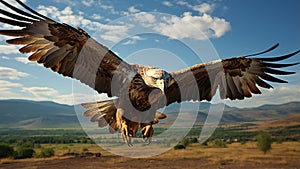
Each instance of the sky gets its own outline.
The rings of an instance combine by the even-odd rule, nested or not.
[[[30,7],[47,16],[59,22],[66,23],[75,27],[80,27],[89,33],[94,38],[110,48],[123,59],[128,62],[158,66],[168,71],[173,71],[204,62],[212,61],[218,59],[245,55],[262,51],[277,43],[281,44],[278,49],[265,56],[274,56],[296,51],[300,49],[300,1],[294,0],[276,0],[264,1],[258,0],[244,1],[230,0],[186,1],[178,0],[170,1],[152,0],[142,1],[134,0],[126,1],[112,0],[108,1],[100,0],[82,0],[78,1],[64,0],[22,0]],[[28,55],[19,54],[18,50],[20,46],[7,45],[5,41],[8,37],[0,36],[0,99],[24,99],[42,101],[52,101],[64,104],[76,104],[91,99],[105,99],[103,95],[99,96],[91,90],[75,81],[52,72],[37,64],[27,61]],[[262,90],[263,95],[256,95],[252,98],[241,101],[226,101],[227,105],[241,107],[254,107],[266,104],[279,104],[294,101],[300,101],[300,65],[285,69],[295,71],[296,74],[280,78],[290,82],[287,84],[281,84],[269,83],[275,88],[270,90]],[[282,63],[300,62],[300,53],[298,55]],[[0,24],[0,29],[13,28],[5,24]],[[17,4],[12,0],[6,0],[11,3]],[[0,9],[7,9],[1,5]]]

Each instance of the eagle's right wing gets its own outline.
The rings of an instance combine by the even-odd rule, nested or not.
[[[249,56],[254,56],[266,53],[276,48],[278,44],[265,51],[255,54],[240,57],[236,57],[214,61],[209,63],[198,64],[188,68],[171,73],[172,78],[168,84],[165,93],[168,102],[162,104],[168,105],[175,102],[188,101],[198,101],[205,100],[210,101],[216,93],[217,89],[219,89],[221,99],[240,100],[252,97],[252,94],[262,94],[258,87],[267,88],[273,88],[268,82],[287,83],[286,81],[274,77],[273,75],[288,75],[296,72],[288,72],[279,69],[282,68],[296,65],[300,63],[283,64],[278,62],[286,59],[298,54],[300,50],[283,56],[264,58],[260,57],[254,58],[249,58]]]
[[[24,4],[20,0],[16,0],[20,5],[30,12],[26,12],[21,10],[2,0],[0,2],[7,7],[11,9],[14,13],[1,9],[0,8],[0,13],[6,16],[5,18],[0,17],[0,22],[14,26],[20,27],[23,29],[11,30],[0,30],[0,34],[16,37],[18,38],[7,40],[7,43],[18,45],[26,45],[20,49],[20,53],[33,53],[28,59],[31,61],[35,61],[58,73],[81,81],[94,89],[99,93],[107,93],[108,96],[118,96],[120,89],[125,82],[130,80],[135,73],[134,69],[106,47],[92,39],[87,33],[80,28],[76,29],[66,24],[62,24],[38,13]]]

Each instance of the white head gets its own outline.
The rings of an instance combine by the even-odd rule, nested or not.
[[[161,69],[154,67],[149,67],[145,69],[144,70],[144,75],[142,76],[145,82],[148,86],[150,86],[158,88],[162,91],[164,92],[168,82],[168,79],[172,76],[165,71]]]

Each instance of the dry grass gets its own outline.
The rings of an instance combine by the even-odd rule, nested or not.
[[[182,150],[171,150],[163,154],[147,159],[132,159],[123,157],[119,157],[101,149],[97,145],[85,144],[63,145],[42,145],[45,147],[55,147],[56,156],[51,158],[38,158],[18,160],[8,159],[3,159],[0,161],[0,169],[1,167],[1,163],[12,165],[11,168],[25,164],[30,166],[35,165],[43,166],[43,164],[56,163],[57,161],[68,160],[65,162],[74,163],[74,160],[79,161],[85,159],[75,159],[71,157],[62,157],[63,154],[69,152],[75,152],[79,153],[86,149],[90,152],[97,153],[101,151],[102,157],[94,161],[90,159],[89,163],[100,163],[107,166],[115,164],[126,167],[128,163],[133,166],[142,166],[149,162],[158,162],[163,166],[166,164],[171,164],[176,162],[183,168],[187,168],[185,165],[181,164],[186,162],[190,164],[202,162],[203,164],[207,163],[205,167],[214,168],[217,166],[224,166],[236,168],[245,168],[245,166],[252,168],[258,166],[258,168],[272,168],[276,167],[285,168],[297,168],[300,164],[299,160],[300,154],[300,142],[285,142],[281,144],[273,143],[271,151],[265,154],[257,149],[256,142],[249,142],[244,144],[236,143],[227,145],[227,148],[210,148],[202,146],[198,144],[193,144]],[[86,164],[79,164],[83,166]]]
[[[200,145],[194,144],[188,147],[184,150],[172,150],[155,158],[205,158],[216,164],[224,162],[230,162],[234,163],[245,162],[268,163],[278,164],[283,165],[295,164],[299,163],[300,151],[300,142],[286,142],[279,144],[273,143],[271,151],[264,155],[263,152],[259,151],[256,145],[256,142],[249,142],[245,144],[235,143],[229,144],[227,148],[210,148],[204,147]]]
[[[272,130],[277,129],[290,126],[296,126],[300,125],[300,116],[299,114],[297,115],[292,116],[277,120],[273,120],[265,122],[254,122],[252,123],[257,125],[256,126],[252,126],[247,130],[243,130],[246,131],[251,132],[255,131],[264,130],[269,130],[273,128],[274,129]],[[247,123],[242,123],[245,124]]]

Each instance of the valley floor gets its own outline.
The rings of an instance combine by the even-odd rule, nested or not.
[[[285,142],[281,144],[272,143],[272,150],[266,154],[264,154],[257,149],[255,141],[243,144],[237,143],[230,144],[225,148],[210,148],[201,146],[198,144],[194,144],[182,150],[172,150],[155,157],[144,159],[132,159],[113,155],[107,152],[95,147],[89,149],[90,151],[95,152],[101,151],[102,155],[101,157],[59,157],[59,156],[51,158],[41,159],[32,159],[18,160],[2,159],[0,162],[0,168],[11,169],[83,169],[91,169],[112,168],[123,169],[146,168],[177,169],[199,169],[203,168],[208,169],[240,169],[244,168],[267,169],[274,169],[278,168],[285,169],[300,169],[300,163],[299,159],[300,155],[300,142]]]

